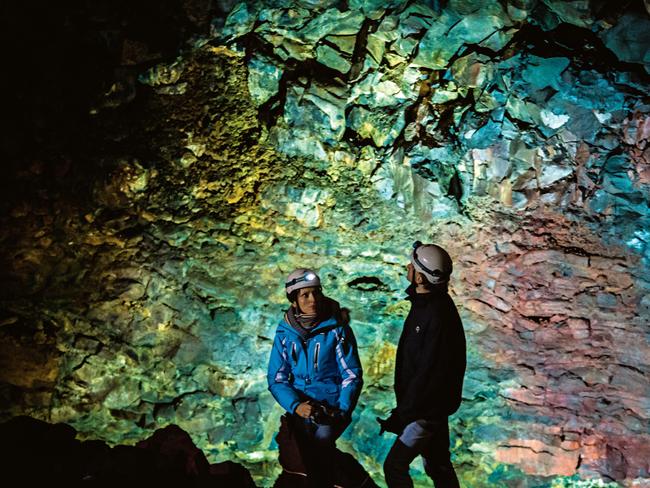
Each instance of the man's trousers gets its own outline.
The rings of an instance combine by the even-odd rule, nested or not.
[[[459,488],[459,484],[452,464],[450,460],[448,420],[446,417],[439,420],[418,420],[407,425],[390,450],[384,463],[385,480],[389,488],[413,488],[413,483],[409,474],[409,467],[412,461],[419,455],[423,457],[425,472],[433,480],[435,488]]]

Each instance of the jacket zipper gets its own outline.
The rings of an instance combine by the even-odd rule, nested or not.
[[[320,347],[320,343],[316,343],[315,347],[314,360],[314,366],[315,370],[318,370],[318,359]]]

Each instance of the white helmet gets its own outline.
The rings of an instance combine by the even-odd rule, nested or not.
[[[423,245],[420,241],[416,241],[413,245],[413,251],[410,258],[415,270],[423,274],[431,284],[442,284],[448,282],[453,269],[452,266],[452,261],[448,253],[442,248],[434,244]]]
[[[298,268],[289,274],[285,283],[285,290],[288,295],[292,293],[293,291],[309,287],[318,287],[322,285],[317,274],[312,270],[304,268]]]

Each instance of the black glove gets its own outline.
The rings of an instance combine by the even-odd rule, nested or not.
[[[349,418],[348,414],[341,410],[312,400],[310,403],[314,409],[311,418],[315,423],[323,425],[329,425],[337,423],[342,423],[350,419]]]
[[[336,423],[341,423],[339,424],[345,423],[350,421],[350,415],[342,410],[336,408],[329,411],[330,418]]]
[[[398,435],[402,433],[403,427],[402,422],[397,413],[393,410],[390,415],[387,419],[383,419],[376,417],[377,422],[380,424],[380,430],[379,435],[383,435],[384,432],[390,432]]]

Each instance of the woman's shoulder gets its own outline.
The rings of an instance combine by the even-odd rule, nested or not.
[[[278,335],[285,335],[291,328],[286,312],[285,312],[282,317],[278,322],[275,330],[275,334]]]

